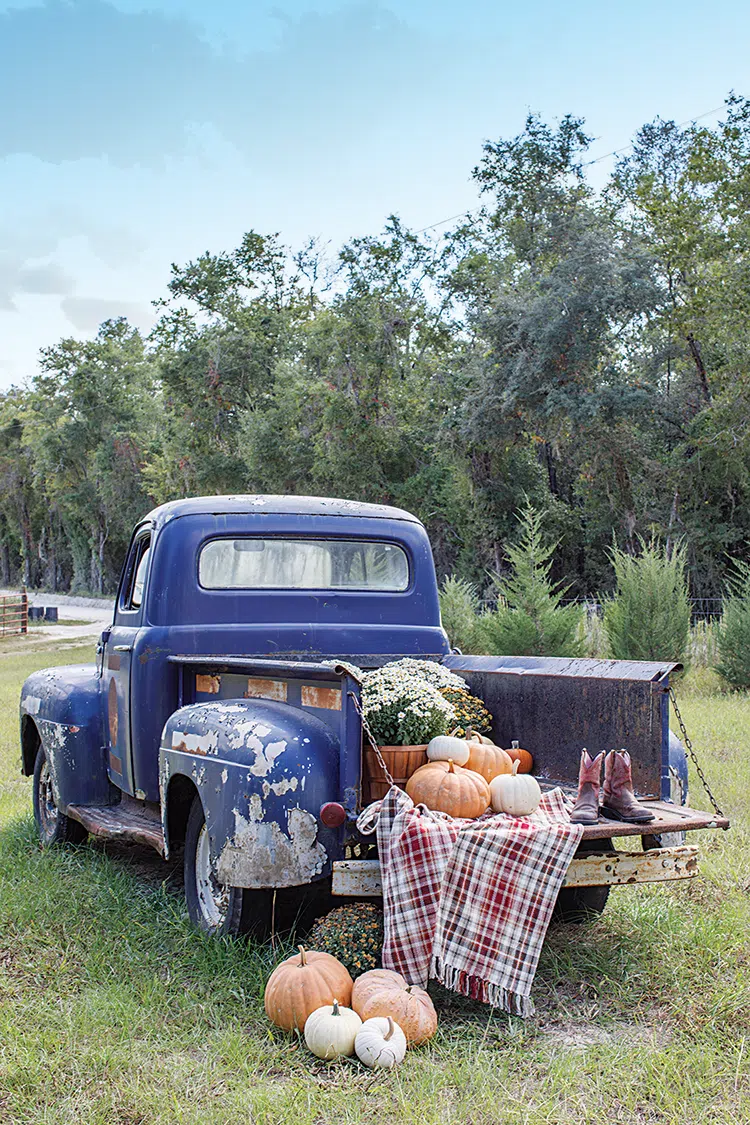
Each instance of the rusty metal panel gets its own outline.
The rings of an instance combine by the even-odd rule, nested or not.
[[[628,853],[624,852],[611,852],[600,855],[588,855],[574,858],[569,866],[563,885],[567,887],[615,885],[676,880],[698,876],[698,848],[694,845],[681,845],[671,848],[655,849],[643,852]]]
[[[247,686],[244,694],[244,698],[265,698],[283,702],[287,702],[288,688],[286,681],[253,677],[247,679]]]
[[[333,862],[332,873],[332,891],[333,895],[360,897],[378,897],[382,895],[382,887],[379,860],[343,860]]]
[[[646,665],[639,679],[626,662],[567,661],[534,661],[530,658],[517,658],[519,666],[507,667],[508,658],[454,657],[444,661],[466,680],[471,691],[483,700],[493,716],[492,736],[499,745],[506,747],[515,739],[534,756],[534,774],[542,781],[576,784],[582,747],[587,747],[591,754],[625,746],[631,753],[635,791],[642,797],[661,797],[664,743],[662,700],[666,682],[645,676],[646,671],[664,671],[665,665]],[[589,666],[602,664],[632,674],[632,678],[593,673]],[[549,664],[564,665],[567,671],[550,669]]]
[[[302,684],[301,689],[301,705],[306,707],[341,711],[341,689],[337,687],[323,686],[315,684]]]
[[[565,887],[619,885],[643,882],[667,881],[695,877],[698,873],[698,848],[694,845],[681,845],[676,847],[631,853],[622,852],[577,856],[572,860],[563,883]],[[366,898],[383,896],[379,860],[346,860],[333,862],[332,879],[332,891],[334,895]]]
[[[196,674],[195,689],[197,693],[212,694],[219,694],[221,687],[221,677],[219,676],[204,674]]]

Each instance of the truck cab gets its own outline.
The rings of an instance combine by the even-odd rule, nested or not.
[[[44,842],[81,838],[87,831],[143,840],[166,856],[186,839],[197,847],[209,888],[217,872],[232,881],[234,915],[243,891],[295,886],[326,880],[359,800],[361,730],[355,704],[360,688],[338,661],[366,668],[406,655],[438,660],[450,651],[440,620],[437,586],[429,542],[422,524],[409,513],[390,507],[322,498],[251,496],[206,497],[169,503],[150,512],[135,528],[120,581],[112,624],[101,636],[95,665],[44,670],[27,679],[20,698],[24,773],[35,776],[35,811]],[[207,909],[207,890],[192,896],[188,883],[188,900],[195,922],[222,931],[221,911]],[[328,820],[344,816],[342,823],[326,827],[319,810],[328,804]]]
[[[186,499],[162,505],[148,514],[134,530],[118,589],[112,625],[101,634],[95,664],[42,670],[25,681],[21,698],[22,770],[34,779],[34,812],[43,844],[81,840],[89,833],[146,842],[165,857],[184,846],[185,890],[190,917],[211,933],[234,933],[263,921],[276,906],[277,895],[293,910],[304,895],[379,893],[372,868],[356,867],[356,819],[362,804],[362,737],[358,672],[405,656],[445,662],[491,705],[498,744],[518,737],[535,753],[540,779],[569,786],[575,779],[581,746],[631,745],[640,792],[656,801],[673,802],[675,775],[680,781],[680,806],[687,791],[684,752],[668,740],[667,681],[674,666],[452,655],[440,618],[437,582],[427,533],[418,519],[396,508],[325,498],[247,495]],[[661,829],[710,826],[711,818],[687,825],[683,819],[660,822]]]

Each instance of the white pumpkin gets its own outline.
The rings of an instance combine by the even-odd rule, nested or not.
[[[403,1061],[407,1047],[407,1041],[404,1033],[397,1023],[390,1017],[372,1017],[364,1022],[355,1039],[355,1049],[357,1056],[363,1064],[371,1068],[382,1068],[389,1069]]]
[[[342,1055],[350,1055],[354,1053],[355,1039],[362,1025],[359,1015],[351,1009],[340,1005],[336,999],[332,1004],[318,1008],[309,1015],[304,1026],[304,1035],[306,1044],[313,1054],[324,1060],[330,1060]]]
[[[464,766],[468,760],[470,755],[469,745],[466,740],[455,737],[451,734],[434,737],[428,744],[426,753],[429,761],[453,761],[456,765]]]
[[[513,763],[512,773],[499,775],[490,782],[491,805],[494,811],[518,817],[527,816],[537,810],[541,800],[541,790],[536,780],[528,774],[518,774],[519,763],[516,759]]]

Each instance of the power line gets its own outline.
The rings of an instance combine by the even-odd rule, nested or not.
[[[591,160],[583,163],[580,167],[587,167],[600,162],[612,156],[618,155],[629,150],[633,147],[634,142],[630,142],[629,144]],[[718,107],[716,107],[697,116],[689,118],[677,124],[676,128],[682,128],[687,125],[695,123],[718,112],[724,108],[724,103]]]
[[[420,234],[446,224],[462,217],[471,215],[479,211],[481,207],[477,206],[426,226],[415,231],[414,234]],[[629,144],[583,163],[580,167],[588,167],[628,151],[634,147],[634,141]],[[676,128],[682,128],[687,125],[694,124],[722,110],[725,103],[717,106],[695,117],[691,117],[677,124]]]

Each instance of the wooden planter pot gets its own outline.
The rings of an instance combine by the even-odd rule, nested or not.
[[[405,788],[407,780],[418,768],[427,763],[426,744],[413,746],[379,746],[380,752],[395,784],[401,788]],[[390,785],[374,751],[365,745],[363,756],[363,776],[362,780],[363,798],[363,806],[385,797]]]

